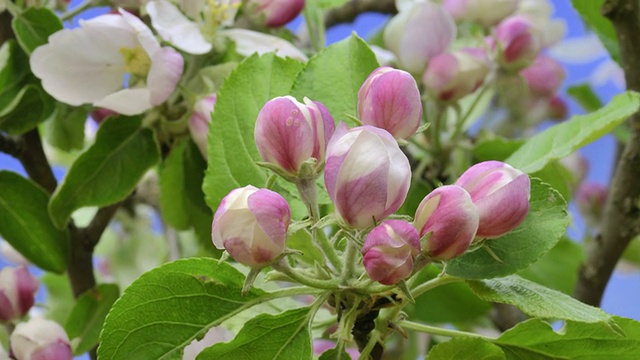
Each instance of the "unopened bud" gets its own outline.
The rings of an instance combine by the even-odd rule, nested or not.
[[[540,39],[539,39],[532,23],[525,17],[516,15],[508,18],[503,21],[497,26],[495,36],[498,43],[497,47],[500,51],[498,55],[498,61],[503,68],[513,71],[517,71],[528,66],[536,57],[539,53],[541,49]],[[490,44],[496,47],[492,39],[489,39]]]
[[[214,109],[217,97],[214,93],[197,102],[194,107],[193,111],[188,124],[190,134],[194,142],[205,159],[209,156],[207,154],[208,141],[207,141],[209,125],[211,121],[211,116]]]
[[[525,80],[532,95],[543,97],[552,97],[557,91],[566,77],[564,69],[560,63],[553,59],[543,55],[539,55],[531,65],[521,71],[521,75]]]
[[[19,323],[10,337],[11,351],[17,360],[41,360],[45,359],[66,360],[72,360],[73,356],[68,336],[65,331],[60,325],[53,321],[40,318],[33,318],[27,322]]]
[[[249,12],[252,19],[269,27],[279,27],[288,23],[300,14],[305,5],[305,0],[248,0],[245,5]]]
[[[465,252],[473,240],[478,228],[479,220],[478,210],[472,202],[470,195],[461,187],[454,185],[449,185],[437,188],[425,197],[419,205],[414,218],[414,225],[419,231],[421,237],[428,236],[427,240],[422,242],[422,250],[430,257],[442,260],[449,260]]]
[[[487,27],[492,26],[496,24],[506,17],[512,14],[517,8],[518,0],[444,0],[443,5],[445,9],[451,13],[456,20],[461,20],[475,22]]]
[[[277,193],[267,189],[258,189],[252,186],[234,189],[223,199],[214,216],[212,227],[212,239],[215,246],[220,249],[225,249],[237,261],[254,269],[264,267],[284,252],[287,231],[291,218],[290,208],[285,199]]]
[[[39,284],[36,278],[30,274],[26,266],[14,267],[5,266],[0,272],[0,323],[16,320],[24,316],[34,304],[36,294]]]
[[[530,180],[527,174],[500,161],[485,161],[471,167],[461,175],[456,184],[467,190],[480,215],[480,222],[476,237],[481,238],[497,238],[509,232],[519,225],[526,217],[529,211],[530,187]]]
[[[401,220],[387,220],[376,227],[367,235],[362,249],[363,259],[363,263],[368,274],[371,279],[386,285],[393,285],[405,279],[411,275],[413,270],[413,258],[420,253],[420,237],[417,230],[410,224]]]
[[[389,67],[380,67],[372,72],[360,88],[358,95],[358,115],[361,122],[365,125],[369,125],[384,129],[390,133],[397,139],[405,140],[412,136],[419,127],[422,115],[422,103],[419,90],[415,79],[407,72]]]
[[[472,93],[483,83],[490,70],[490,63],[484,51],[477,49],[466,49],[462,50],[442,53],[432,59],[429,64],[422,78],[423,83],[429,94],[435,98],[442,101],[456,101],[463,97]]]
[[[586,223],[593,227],[598,227],[601,221],[605,205],[608,195],[608,188],[601,184],[590,182],[585,182],[578,188],[576,199],[579,211]]]

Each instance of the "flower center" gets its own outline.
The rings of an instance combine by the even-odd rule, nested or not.
[[[148,55],[141,46],[134,48],[120,48],[119,50],[122,55],[125,65],[125,69],[127,73],[131,74],[132,77],[139,79],[145,79],[150,69],[151,65],[151,61]]]

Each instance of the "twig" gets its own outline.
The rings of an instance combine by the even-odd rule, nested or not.
[[[603,222],[600,233],[587,250],[587,257],[580,270],[575,293],[576,298],[588,304],[599,306],[604,291],[616,264],[632,238],[640,232],[640,210],[637,203],[640,198],[640,143],[640,114],[636,113],[630,119],[631,137],[621,154],[610,185],[610,191],[603,215]],[[640,5],[636,0],[607,0],[603,6],[603,14],[612,21],[616,31],[621,53],[621,64],[624,70],[628,90],[640,91],[640,49],[637,45],[637,35],[640,31],[640,21],[638,17]]]
[[[393,14],[397,13],[394,0],[351,0],[341,7],[335,8],[328,11],[325,16],[325,27],[328,28],[340,23],[348,23],[353,22],[358,15],[365,12],[375,12],[389,14]]]
[[[17,159],[19,159],[20,154],[24,151],[24,145],[20,138],[13,137],[0,133],[0,152],[7,154]]]

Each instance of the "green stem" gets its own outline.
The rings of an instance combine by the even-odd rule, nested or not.
[[[358,246],[354,240],[347,237],[347,247],[344,256],[343,262],[344,266],[341,275],[341,279],[340,283],[343,285],[348,285],[355,273],[355,267],[356,263]]]
[[[480,338],[490,341],[494,340],[493,338],[487,337],[479,334],[450,329],[446,329],[429,325],[417,323],[410,321],[405,320],[397,321],[397,325],[404,328],[425,333],[450,337],[464,337],[462,336]]]
[[[339,285],[336,280],[323,280],[314,278],[304,275],[298,271],[294,271],[290,266],[286,258],[284,258],[270,265],[275,269],[280,272],[286,275],[292,280],[304,285],[315,288],[320,289],[333,290],[337,289]]]
[[[464,125],[469,117],[473,112],[475,108],[490,86],[491,81],[487,81],[482,87],[475,98],[471,105],[467,111],[462,117],[458,119],[454,132],[451,138],[454,143],[462,131]]]
[[[412,295],[416,298],[428,291],[439,286],[451,283],[459,282],[463,282],[463,279],[448,275],[444,275],[440,276],[423,283],[412,289]]]
[[[370,354],[373,349],[380,339],[380,335],[379,331],[375,330],[373,330],[370,335],[369,342],[368,340],[367,344],[362,350],[358,359],[359,360],[367,360],[370,358]]]
[[[434,147],[438,153],[441,151],[441,129],[442,123],[445,119],[447,105],[440,102],[435,102],[435,115],[433,118],[433,122],[432,133],[433,139],[432,137]]]

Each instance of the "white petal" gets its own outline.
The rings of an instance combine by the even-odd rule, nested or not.
[[[596,35],[586,35],[588,36],[575,37],[566,39],[557,45],[550,48],[549,53],[551,56],[562,61],[563,62],[571,64],[586,64],[607,56],[607,52]]]
[[[182,74],[183,70],[184,61],[181,55],[171,47],[164,47],[155,53],[151,59],[152,63],[147,79],[147,85],[150,90],[150,101],[152,105],[158,105],[164,102],[171,94],[174,90]]]
[[[148,88],[136,88],[132,89],[124,89],[109,95],[94,103],[94,106],[106,108],[125,115],[134,115],[139,114],[149,109],[153,106],[150,102],[150,92]]]
[[[145,24],[137,17],[129,13],[122,9],[119,9],[119,12],[130,27],[133,29],[140,44],[150,56],[157,52],[160,48],[160,44],[153,34],[150,28]]]
[[[243,56],[249,56],[256,52],[260,55],[270,52],[274,52],[281,57],[290,57],[297,60],[304,61],[308,60],[307,56],[303,53],[291,43],[281,38],[249,30],[241,29],[230,29],[219,32],[236,43],[236,51]]]
[[[42,80],[43,87],[50,94],[58,100],[73,105],[79,105],[96,101],[122,87],[125,72],[123,59],[119,49],[137,46],[137,42],[134,35],[129,31],[116,27],[92,26],[61,30],[50,36],[49,43],[35,49],[30,59],[30,63],[33,73]]]
[[[176,6],[165,0],[156,0],[148,3],[146,7],[152,22],[153,27],[157,30],[161,37],[187,53],[196,54],[204,54],[208,52],[212,49],[212,45],[206,40],[200,31],[198,24],[188,19]]]

